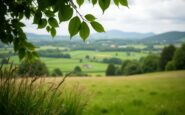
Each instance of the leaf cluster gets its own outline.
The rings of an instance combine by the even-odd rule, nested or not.
[[[56,29],[59,27],[59,24],[64,22],[69,21],[68,29],[70,34],[71,38],[79,33],[80,37],[85,41],[88,37],[90,33],[89,25],[91,25],[94,30],[98,32],[103,32],[105,31],[102,25],[98,22],[97,23],[96,17],[91,14],[86,14],[83,16],[78,10],[85,2],[85,0],[76,0],[76,2],[72,0],[1,0],[0,3],[0,23],[1,21],[0,30],[0,40],[5,44],[13,44],[15,53],[18,53],[20,59],[26,58],[27,59],[34,59],[34,57],[38,57],[37,53],[35,52],[35,48],[32,44],[27,41],[26,33],[22,30],[25,25],[22,19],[32,19],[31,17],[33,17],[33,23],[37,25],[38,29],[45,29],[50,33],[52,37],[55,37],[57,33]],[[111,0],[88,0],[90,4],[95,5],[99,5],[103,12],[108,9],[111,3]],[[115,5],[120,6],[118,5],[127,6],[128,8],[128,4],[127,0],[113,0],[115,4]],[[73,13],[76,12],[76,14]]]

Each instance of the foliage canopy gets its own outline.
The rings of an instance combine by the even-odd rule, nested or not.
[[[25,76],[23,77],[28,76],[32,77],[37,76],[47,76],[49,73],[47,66],[42,61],[38,60],[34,60],[33,62],[23,61],[22,62],[19,66],[18,73],[20,76]]]
[[[185,69],[185,44],[183,44],[180,48],[176,50],[176,52],[174,54],[173,60],[175,65],[175,69],[180,70],[181,70]]]
[[[45,29],[50,33],[52,37],[56,36],[56,28],[59,27],[59,24],[64,22],[69,21],[68,30],[71,38],[77,34],[79,33],[80,37],[85,41],[88,37],[90,33],[89,25],[91,25],[94,30],[98,32],[103,32],[105,31],[103,27],[100,23],[96,21],[96,17],[91,14],[86,14],[84,17],[78,10],[78,8],[84,4],[86,0],[0,0],[0,23],[1,21],[0,30],[0,40],[5,44],[13,44],[14,48],[14,51],[18,53],[20,59],[26,58],[31,59],[38,56],[34,49],[35,49],[34,45],[33,45],[27,41],[27,39],[26,35],[23,30],[23,28],[25,25],[23,21],[25,18],[33,21],[33,24],[36,24],[38,27],[38,29]],[[103,12],[108,9],[111,3],[111,0],[88,0],[90,4],[95,5],[99,5]],[[128,4],[127,0],[114,0],[115,5],[120,6],[118,5],[127,6],[128,8]],[[76,12],[76,14],[73,13]]]
[[[106,70],[106,75],[109,76],[114,76],[116,71],[116,68],[114,64],[109,64]]]
[[[165,70],[165,66],[166,66],[168,62],[172,60],[174,53],[176,49],[175,46],[171,45],[170,45],[166,47],[162,50],[159,62],[159,66],[161,70]]]

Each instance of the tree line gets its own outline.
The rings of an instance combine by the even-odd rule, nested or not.
[[[55,50],[49,49],[45,50],[39,50],[38,53],[40,57],[44,57],[57,58],[71,58],[71,55],[70,54],[66,54],[62,53],[62,51],[58,49]]]
[[[124,60],[121,66],[117,66],[114,64],[113,63],[109,64],[105,72],[107,76],[124,75],[131,75],[145,73],[161,71],[181,70],[185,69],[185,44],[181,44],[183,45],[179,48],[177,48],[173,45],[170,45],[166,47],[165,46],[159,56],[155,54],[151,54],[146,57],[144,57],[139,60]]]

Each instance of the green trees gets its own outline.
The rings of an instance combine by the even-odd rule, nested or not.
[[[173,45],[171,45],[166,47],[162,50],[159,62],[159,66],[160,70],[165,70],[165,67],[168,62],[172,60],[174,53],[176,49]]]
[[[106,76],[114,76],[116,72],[116,66],[115,68],[114,64],[109,64],[106,70]]]
[[[76,66],[73,71],[72,76],[89,76],[83,72],[80,66]]]
[[[113,64],[109,64],[106,70],[106,76],[123,75],[130,75],[142,73],[141,65],[138,63],[140,62],[138,62],[134,60],[134,61],[127,60],[125,61],[124,61],[121,67],[117,67]]]
[[[136,61],[134,61],[130,62],[127,66],[124,67],[123,72],[124,75],[131,75],[138,74],[142,73],[142,71],[140,63]]]
[[[74,73],[81,73],[82,71],[80,67],[78,66],[77,65],[74,69]]]
[[[100,23],[96,21],[96,17],[91,14],[85,14],[83,15],[79,13],[78,9],[84,2],[84,0],[76,0],[78,5],[78,7],[73,0],[1,0],[0,3],[0,23],[1,21],[0,30],[0,40],[5,44],[13,44],[14,48],[14,51],[18,53],[20,59],[27,58],[31,59],[38,56],[34,49],[35,49],[34,45],[33,45],[27,41],[27,37],[22,28],[25,26],[22,19],[26,18],[30,20],[33,19],[32,22],[38,26],[38,29],[45,29],[50,33],[52,37],[56,36],[56,28],[58,28],[60,23],[64,22],[69,21],[68,29],[70,36],[71,37],[72,37],[79,33],[79,34],[84,41],[86,40],[90,33],[89,25],[91,25],[94,30],[98,32],[103,32],[105,31],[103,27]],[[90,0],[90,3],[94,5],[99,5],[103,12],[110,6],[111,0]],[[114,0],[115,5],[128,6],[128,4],[127,0]],[[76,15],[73,14],[73,12],[76,12]]]
[[[62,71],[58,68],[55,68],[52,73],[52,76],[63,76],[63,75]]]
[[[143,59],[142,66],[142,71],[145,73],[150,72],[154,72],[158,70],[159,57],[155,55],[150,55],[148,56]]]
[[[179,70],[185,69],[185,44],[184,44],[178,49],[177,49],[174,55],[173,60],[174,64],[176,69]]]
[[[165,69],[167,71],[175,70],[176,68],[174,62],[175,61],[169,61],[166,66]]]
[[[121,64],[122,62],[122,60],[118,58],[113,58],[115,57],[111,58],[105,58],[101,61],[104,63],[113,64]]]
[[[21,76],[27,76],[31,77],[38,76],[45,76],[45,75],[47,76],[49,72],[48,73],[48,69],[47,67],[44,63],[39,60],[36,60],[32,62],[24,61],[19,65],[18,74]]]

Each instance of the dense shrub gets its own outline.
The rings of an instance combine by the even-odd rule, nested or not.
[[[81,66],[76,66],[73,71],[71,75],[72,76],[88,76],[88,74],[84,73],[80,67]]]
[[[21,76],[30,76],[28,77],[36,76],[45,76],[45,75],[47,76],[49,72],[48,73],[48,69],[46,65],[44,64],[46,63],[44,63],[39,60],[36,60],[32,62],[24,61],[19,65],[18,74]]]
[[[143,57],[142,67],[142,71],[145,73],[150,72],[154,72],[158,70],[159,57],[155,55],[150,55],[148,56],[144,58]]]
[[[115,75],[122,75],[122,71],[120,67],[117,67],[115,73]]]
[[[135,61],[132,61],[126,65],[123,70],[123,74],[126,75],[131,75],[138,74],[142,73],[142,71],[140,63],[139,63]]]
[[[114,76],[116,72],[116,66],[115,68],[114,64],[109,64],[106,70],[106,76]]]
[[[41,57],[45,57],[56,58],[71,58],[71,55],[69,54],[65,54],[61,52],[63,51],[59,50],[56,49],[57,50],[53,49],[48,49],[46,50],[42,50],[38,51],[38,52]]]
[[[55,68],[52,73],[52,76],[63,76],[63,75],[62,71],[58,68]]]
[[[176,49],[173,45],[170,45],[164,48],[163,49],[160,56],[159,65],[160,70],[165,70],[165,67],[168,62],[172,60],[174,53]]]
[[[184,44],[178,49],[177,50],[174,55],[173,59],[176,69],[180,70],[185,69],[185,44]]]
[[[175,70],[176,68],[174,62],[175,61],[169,61],[166,66],[165,69],[166,71]]]
[[[103,63],[114,64],[121,64],[122,62],[122,60],[118,58],[107,58],[103,59],[102,63],[103,61]]]
[[[120,70],[122,75],[124,75],[124,68],[132,62],[131,60],[127,60],[123,61],[123,62],[121,66],[121,70]]]
[[[88,60],[91,58],[89,57],[91,56],[87,55],[84,57]]]
[[[81,73],[82,71],[80,67],[78,66],[75,67],[73,72],[76,73]]]

